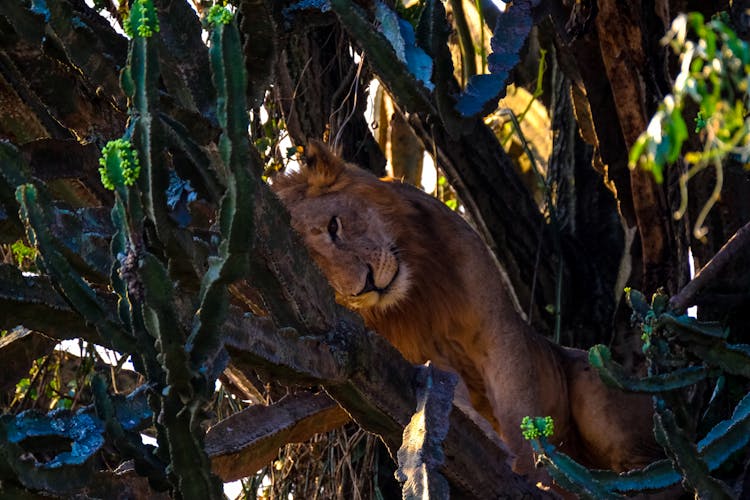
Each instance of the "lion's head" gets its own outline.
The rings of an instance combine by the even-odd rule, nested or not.
[[[325,274],[336,293],[338,302],[354,310],[386,310],[403,300],[410,290],[410,264],[403,259],[397,236],[399,232],[387,215],[397,201],[382,190],[381,181],[355,167],[348,165],[320,143],[312,142],[305,151],[307,164],[302,171],[275,179],[274,189],[290,211],[293,226],[302,236],[313,258]]]
[[[460,292],[464,287],[456,263],[466,261],[465,257],[457,255],[463,250],[445,241],[475,237],[469,228],[455,227],[450,210],[438,201],[413,187],[394,181],[382,180],[358,167],[346,163],[320,142],[311,142],[305,150],[306,163],[300,171],[276,177],[272,187],[290,212],[292,225],[302,236],[313,258],[332,285],[339,303],[360,313],[369,325],[388,338],[412,362],[448,357],[444,345],[437,345],[442,332],[461,331],[468,327],[466,294]]]

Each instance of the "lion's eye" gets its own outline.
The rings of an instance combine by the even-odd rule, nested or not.
[[[338,216],[333,216],[330,220],[327,227],[329,234],[333,240],[337,239],[341,226],[340,221]]]

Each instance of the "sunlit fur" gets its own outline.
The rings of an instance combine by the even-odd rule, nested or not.
[[[523,416],[552,415],[556,428],[552,441],[579,459],[591,465],[622,470],[645,464],[652,455],[650,399],[616,392],[605,387],[590,368],[584,351],[560,348],[532,331],[517,312],[494,261],[478,235],[457,215],[433,197],[400,182],[381,180],[353,165],[346,164],[321,143],[313,142],[306,150],[307,164],[298,172],[275,178],[272,186],[291,214],[292,225],[302,236],[313,257],[335,289],[338,302],[359,312],[369,326],[387,338],[407,359],[417,364],[430,360],[439,367],[457,372],[465,383],[473,407],[490,422],[517,457],[515,470],[545,479],[542,473],[534,469],[531,449],[518,428]],[[377,285],[388,289],[361,294],[370,265]],[[328,228],[332,217],[340,217],[341,231],[333,237]]]

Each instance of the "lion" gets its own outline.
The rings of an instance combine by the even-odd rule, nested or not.
[[[565,452],[588,466],[622,471],[646,465],[657,452],[651,431],[653,414],[650,398],[609,389],[588,365],[587,352],[558,346],[533,331],[516,309],[501,273],[484,243],[466,221],[435,198],[414,187],[393,180],[381,179],[339,158],[324,143],[312,141],[305,150],[306,164],[297,172],[276,176],[272,188],[291,214],[291,226],[300,233],[312,257],[332,285],[338,303],[359,313],[368,326],[387,338],[410,363],[424,363],[429,360],[438,367],[459,374],[475,410],[488,420],[515,456],[514,471],[537,478],[531,446],[523,437],[519,427],[523,416],[553,416],[554,433],[550,440]]]

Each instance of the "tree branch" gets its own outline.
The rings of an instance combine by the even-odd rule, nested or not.
[[[414,383],[417,368],[410,364],[383,338],[373,332],[366,331],[360,321],[342,309],[342,315],[332,331],[323,336],[304,336],[291,329],[276,330],[268,320],[235,317],[226,323],[226,344],[234,365],[241,370],[258,370],[284,383],[301,384],[320,384],[346,411],[363,428],[380,436],[394,456],[401,445],[404,427],[408,424],[417,407]],[[489,435],[469,416],[455,406],[450,414],[450,426],[443,444],[446,460],[439,470],[450,482],[454,492],[460,492],[472,498],[550,498],[551,494],[538,490],[512,471],[508,465],[509,455],[496,435]]]
[[[720,283],[720,279],[726,272],[736,273],[734,266],[739,259],[746,259],[750,249],[750,222],[748,222],[733,235],[704,267],[696,274],[694,278],[681,289],[679,293],[670,299],[670,305],[673,310],[683,313],[688,307],[697,303],[701,294],[709,287],[716,288]]]

